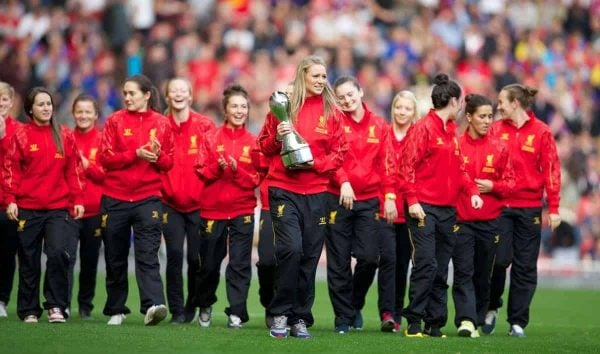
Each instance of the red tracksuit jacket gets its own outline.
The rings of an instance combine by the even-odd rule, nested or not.
[[[493,190],[489,193],[483,193],[480,195],[484,202],[482,209],[475,209],[471,207],[471,196],[467,192],[463,190],[459,197],[457,208],[457,221],[483,221],[496,219],[500,214],[504,205],[504,200],[510,193],[514,185],[514,172],[510,164],[508,150],[505,144],[491,136],[487,135],[478,139],[474,139],[465,132],[459,139],[460,146],[466,171],[472,180],[477,179],[487,179],[493,181]]]
[[[336,170],[329,186],[329,191],[333,194],[339,196],[341,184],[345,182],[350,182],[358,202],[378,197],[382,189],[386,193],[394,193],[397,183],[396,164],[394,160],[389,133],[389,129],[384,119],[369,111],[363,102],[365,113],[363,119],[359,122],[354,121],[351,115],[347,113],[343,114],[342,123],[349,149],[344,158],[342,168]]]
[[[397,140],[393,129],[393,125],[389,125],[387,129],[388,129],[388,134],[390,138],[394,160],[398,169],[401,162],[401,158],[404,153],[404,148],[406,140],[406,136],[401,140]],[[400,185],[401,179],[397,179],[396,182],[393,193],[397,194],[395,202],[398,214],[398,217],[394,221],[394,223],[405,223],[404,200],[403,189]],[[380,211],[380,216],[383,217],[384,215],[384,210],[385,194],[389,192],[383,190],[379,193]]]
[[[173,168],[162,176],[162,196],[164,203],[176,210],[183,213],[187,213],[200,209],[202,200],[206,199],[202,193],[204,182],[196,176],[194,167],[198,157],[199,150],[202,146],[208,134],[216,128],[211,119],[195,112],[191,112],[187,121],[177,125],[171,114],[167,117],[170,123],[173,133],[175,142],[174,147]]]
[[[490,133],[508,144],[511,162],[518,180],[512,193],[506,201],[507,206],[520,208],[541,207],[543,195],[545,191],[550,214],[558,214],[560,198],[561,177],[560,166],[555,142],[552,133],[547,125],[538,119],[531,111],[530,118],[521,128],[517,128],[511,120],[505,119],[493,123]]]
[[[173,135],[167,119],[160,114],[151,110],[144,112],[130,112],[124,109],[115,112],[107,119],[104,128],[100,156],[100,162],[106,173],[104,184],[104,194],[112,198],[123,201],[132,202],[139,201],[154,196],[160,196],[161,186],[162,186],[161,173],[168,171],[173,166]],[[155,136],[161,144],[161,153],[156,163],[151,163],[137,157],[136,149],[148,143],[151,136]]]
[[[11,139],[10,146],[5,159],[3,172],[6,203],[16,202],[19,208],[38,210],[70,209],[71,205],[83,205],[83,194],[85,183],[79,155],[72,133],[66,128],[62,128],[63,154],[58,152],[53,140],[50,126],[40,126],[33,122],[23,125],[19,125]]]
[[[282,144],[276,141],[277,126],[279,122],[276,117],[269,113],[266,118],[265,123],[259,135],[258,142],[260,148],[266,157],[272,158],[268,174],[266,178],[270,186],[305,195],[326,192],[333,172],[341,167],[348,148],[341,122],[341,112],[336,111],[329,118],[324,117],[323,97],[319,95],[306,98],[304,104],[299,111],[295,128],[300,135],[306,140],[310,147],[314,160],[313,168],[304,170],[289,170],[284,167],[280,154]]]
[[[16,130],[17,126],[23,125],[9,116],[5,116],[5,133],[4,137],[0,139],[0,165],[3,165],[6,154],[10,147],[10,141]],[[0,208],[2,211],[6,210],[7,204],[5,201],[5,197],[4,188],[0,188]]]
[[[469,178],[464,170],[458,139],[455,134],[456,124],[452,121],[448,121],[445,128],[442,120],[432,108],[429,113],[410,128],[406,137],[405,149],[399,169],[406,200],[409,206],[421,202],[433,205],[455,207],[460,190],[464,187],[469,191],[470,195],[479,195],[478,189],[473,181]]]
[[[252,156],[254,164],[256,169],[259,174],[260,179],[259,186],[259,193],[261,205],[261,210],[269,211],[268,188],[269,187],[268,183],[265,179],[268,173],[269,167],[271,163],[271,159],[266,157],[260,150],[257,145],[256,150],[252,151]]]
[[[255,189],[258,185],[260,178],[252,158],[252,152],[256,147],[256,137],[244,128],[234,129],[224,125],[212,133],[206,141],[199,155],[196,170],[197,175],[205,181],[204,193],[204,199],[200,213],[203,218],[217,220],[228,220],[243,215],[253,214],[256,203]],[[218,160],[222,155],[228,163],[230,155],[237,163],[237,171],[233,171],[229,166],[224,170],[219,167]]]
[[[102,136],[101,132],[95,127],[88,132],[81,132],[76,129],[73,134],[77,147],[81,155],[87,158],[89,162],[88,168],[84,170],[86,181],[86,185],[83,197],[83,203],[85,211],[84,217],[88,217],[96,215],[100,213],[101,198],[103,191],[103,183],[105,175],[104,171],[97,161],[98,155],[100,148]]]

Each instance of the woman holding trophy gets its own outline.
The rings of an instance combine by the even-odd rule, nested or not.
[[[322,58],[310,56],[301,61],[296,70],[291,98],[280,92],[275,92],[270,99],[271,112],[267,116],[257,142],[265,157],[273,157],[266,180],[269,184],[269,201],[273,225],[277,263],[275,273],[275,292],[268,311],[275,317],[269,335],[278,338],[286,338],[288,324],[291,336],[307,339],[312,337],[307,329],[314,321],[311,311],[314,299],[316,269],[325,237],[327,218],[326,202],[328,185],[331,173],[342,166],[344,156],[348,148],[341,122],[341,113],[337,107],[334,92],[327,81],[326,68]]]

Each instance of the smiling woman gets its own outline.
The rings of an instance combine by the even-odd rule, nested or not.
[[[100,209],[103,182],[105,175],[97,160],[97,156],[101,143],[101,134],[96,125],[99,116],[99,107],[92,95],[80,94],[75,99],[72,106],[72,114],[75,121],[76,127],[73,133],[79,152],[80,159],[85,173],[86,181],[84,197],[83,201],[85,209],[84,217],[76,223],[73,231],[76,235],[71,246],[70,254],[75,255],[70,259],[69,276],[70,281],[69,296],[69,306],[71,302],[73,285],[73,274],[76,258],[77,246],[79,241],[80,266],[78,303],[79,314],[82,319],[91,319],[91,312],[93,308],[93,300],[95,293],[98,258],[102,239],[99,234],[101,224]]]
[[[166,173],[162,174],[162,188],[161,193],[163,205],[162,226],[166,246],[167,258],[166,277],[167,299],[172,317],[171,324],[189,322],[194,318],[196,307],[193,302],[195,287],[195,276],[199,266],[198,253],[200,241],[198,237],[200,226],[200,216],[199,211],[204,195],[203,191],[204,183],[195,174],[194,166],[200,149],[203,145],[206,138],[215,128],[214,124],[211,119],[192,110],[192,91],[190,82],[183,78],[172,78],[166,85],[165,97],[168,104],[167,119],[174,135],[174,167]],[[184,247],[184,238],[187,243],[188,280],[187,285],[188,295],[184,307],[183,280],[182,274]]]
[[[272,113],[268,114],[258,140],[261,151],[270,162],[269,171],[265,181],[269,186],[268,190],[274,234],[276,259],[274,294],[267,312],[275,316],[270,331],[271,336],[279,338],[287,337],[287,328],[289,323],[291,335],[300,338],[312,338],[306,327],[313,325],[312,304],[316,269],[324,241],[327,221],[327,188],[331,174],[341,166],[348,147],[341,122],[341,116],[334,93],[327,80],[325,63],[320,57],[310,56],[303,59],[297,67],[290,99],[291,122],[280,122]],[[291,133],[293,128],[306,139],[315,160],[293,169],[285,168],[281,158],[272,158],[280,154],[283,135]]]
[[[107,299],[103,314],[111,316],[108,325],[120,325],[130,310],[126,307],[127,291],[127,257],[130,244],[131,227],[133,228],[136,266],[141,299],[140,311],[146,315],[144,321],[145,325],[155,325],[164,319],[167,314],[159,266],[158,253],[161,237],[161,226],[162,204],[160,200],[162,180],[162,174],[170,170],[173,165],[173,133],[168,121],[160,113],[159,93],[150,80],[144,75],[136,75],[127,79],[123,87],[124,100],[126,108],[114,113],[107,119],[104,130],[99,160],[106,173],[102,200],[101,223],[105,248],[107,269]]]
[[[384,203],[384,217],[392,221],[398,216],[395,202],[396,166],[392,150],[389,128],[383,118],[373,113],[362,101],[364,93],[356,78],[344,75],[334,82],[334,90],[343,111],[342,123],[349,148],[341,168],[336,170],[329,186],[329,230],[326,239],[328,286],[335,315],[335,333],[347,333],[351,325],[356,328],[362,328],[361,310],[379,260],[379,247],[377,238],[372,237],[372,231],[378,228],[377,214],[380,207],[379,194],[382,190],[386,196]],[[385,324],[384,330],[393,331],[395,324],[393,318],[393,301],[388,301],[381,309],[381,317]],[[351,261],[353,255],[357,262],[352,274]]]
[[[199,323],[203,327],[211,326],[212,306],[217,300],[216,293],[219,281],[221,264],[225,256],[229,253],[229,261],[225,274],[227,298],[229,305],[225,310],[229,328],[238,329],[249,320],[247,301],[251,275],[251,255],[254,226],[254,209],[256,205],[255,189],[259,183],[259,176],[251,152],[256,150],[256,137],[244,128],[249,112],[249,102],[247,90],[238,85],[233,85],[225,89],[222,102],[225,116],[225,124],[208,137],[200,152],[196,168],[197,175],[206,183],[203,193],[207,196],[200,211],[200,232],[201,240],[199,258],[200,266],[196,279],[195,305],[200,307]]]
[[[67,272],[71,255],[68,245],[72,244],[73,232],[72,224],[84,214],[82,198],[84,183],[79,156],[72,134],[66,129],[61,129],[53,116],[54,105],[51,94],[46,88],[35,87],[26,95],[24,102],[24,111],[33,119],[29,124],[18,127],[12,137],[3,167],[5,198],[8,204],[6,212],[9,218],[17,223],[19,264],[19,288],[17,310],[19,316],[25,323],[36,323],[43,312],[39,303],[40,259],[42,247],[47,257],[46,273],[44,288],[44,308],[48,310],[48,318],[50,323],[62,323],[68,316],[68,294],[69,284]],[[40,184],[40,177],[45,182]]]
[[[0,234],[3,235],[0,239],[0,317],[8,317],[6,307],[9,302],[13,285],[13,281],[16,264],[16,256],[18,243],[17,232],[17,225],[14,221],[9,220],[5,212],[7,206],[4,200],[4,193],[3,188],[0,188]],[[6,83],[0,81],[0,166],[3,165],[7,151],[9,147],[11,139],[19,123],[14,119],[9,114],[13,106],[15,92],[13,87]]]
[[[465,170],[469,177],[476,182],[484,205],[479,209],[471,208],[470,194],[462,190],[457,203],[457,215],[458,227],[456,244],[452,257],[454,272],[453,298],[456,307],[455,324],[458,328],[458,334],[467,337],[474,337],[480,335],[475,328],[483,325],[489,303],[490,289],[490,275],[492,271],[498,243],[499,227],[498,219],[501,214],[505,198],[514,186],[514,174],[509,161],[508,150],[502,142],[488,134],[493,118],[492,102],[486,97],[476,94],[468,94],[465,98],[466,105],[465,110],[468,126],[467,130],[459,139]]]

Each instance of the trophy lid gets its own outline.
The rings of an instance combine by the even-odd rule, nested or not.
[[[278,91],[274,91],[269,100],[269,104],[271,112],[277,117],[279,121],[283,122],[289,120],[290,112],[290,105],[289,98],[284,92]]]

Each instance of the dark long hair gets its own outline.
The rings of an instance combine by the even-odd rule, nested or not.
[[[24,99],[24,110],[27,115],[32,119],[34,119],[32,109],[37,95],[44,93],[48,95],[50,98],[53,109],[53,113],[50,121],[52,136],[55,145],[57,150],[60,154],[64,154],[63,142],[62,141],[61,127],[58,121],[54,117],[54,110],[55,106],[52,94],[51,95],[50,91],[43,87],[33,87],[27,94]]]
[[[148,77],[142,74],[138,74],[127,78],[124,82],[133,82],[137,84],[140,90],[144,93],[150,93],[150,98],[148,102],[149,108],[158,113],[162,113],[162,107],[160,99],[160,95],[159,91],[155,85],[151,81]]]
[[[434,81],[435,86],[433,88],[431,96],[433,105],[435,109],[441,109],[447,106],[452,98],[459,99],[462,93],[460,86],[454,81],[449,79],[449,78],[446,74],[440,73],[435,76]]]

